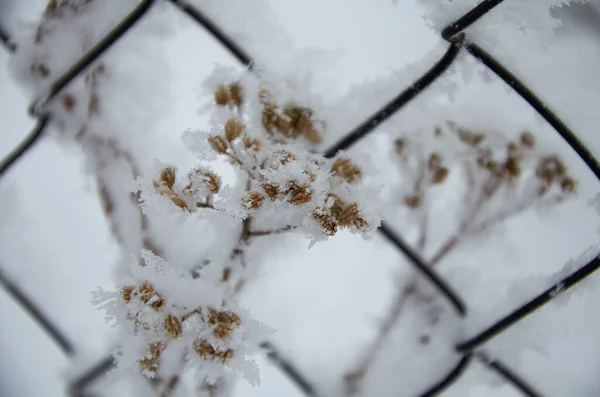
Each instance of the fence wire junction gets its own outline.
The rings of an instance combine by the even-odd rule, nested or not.
[[[560,118],[523,82],[491,55],[467,37],[465,30],[487,13],[503,2],[503,0],[482,0],[479,4],[442,30],[441,37],[450,44],[444,55],[417,80],[370,117],[347,134],[323,153],[324,157],[329,158],[359,142],[433,83],[452,65],[461,51],[466,51],[481,62],[507,84],[544,118],[579,156],[600,182],[600,163]],[[471,337],[457,344],[454,349],[462,356],[442,379],[435,379],[418,397],[429,397],[438,395],[451,386],[466,370],[475,359],[497,374],[525,396],[538,397],[543,396],[532,384],[499,360],[488,356],[482,348],[489,341],[551,301],[558,292],[566,291],[596,271],[600,266],[600,255],[530,300]],[[22,142],[0,162],[0,178],[39,141],[52,120],[52,115],[43,109],[51,101],[72,81],[79,76],[104,53],[142,19],[157,1],[153,0],[142,0],[119,24],[52,83],[47,91],[33,101],[28,110],[30,115],[36,119],[35,126]],[[419,254],[384,221],[378,231],[409,260],[412,265],[445,297],[454,309],[458,317],[465,318],[468,314],[468,307],[457,291],[433,269],[427,263]],[[62,350],[65,355],[71,357],[75,355],[73,345],[56,324],[51,321],[15,283],[0,270],[0,283],[8,294],[21,306]],[[206,30],[232,54],[238,61],[252,70],[253,66],[252,58],[219,27],[198,8],[179,0],[166,0]],[[273,344],[265,342],[261,344],[267,356],[306,396],[315,397],[319,396],[317,389],[290,360],[282,356]],[[84,397],[89,386],[108,371],[114,364],[113,356],[109,356],[98,362],[69,384],[68,391],[72,397]],[[0,25],[0,40],[10,54],[18,51],[16,43],[12,41],[9,34]]]

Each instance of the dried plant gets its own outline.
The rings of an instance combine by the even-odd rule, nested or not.
[[[427,252],[431,207],[436,197],[441,197],[435,190],[449,181],[450,177],[462,178],[466,183],[452,185],[457,187],[465,185],[459,207],[455,210],[461,218],[455,229],[426,261],[431,267],[436,266],[464,242],[531,208],[541,205],[550,205],[562,202],[575,194],[577,182],[569,173],[565,164],[557,154],[549,154],[537,149],[535,136],[526,130],[515,141],[498,134],[472,131],[453,122],[447,122],[445,126],[436,126],[432,135],[423,139],[422,135],[402,136],[395,140],[393,150],[400,171],[409,182],[405,191],[398,201],[419,218],[419,236],[416,243],[417,250],[425,256]],[[403,308],[409,298],[427,302],[427,294],[421,291],[415,275],[404,285],[398,287],[398,294],[394,299],[391,308],[379,329],[376,339],[368,346],[366,355],[345,377],[347,395],[354,395],[360,390],[362,382],[386,344],[388,336],[399,319]]]
[[[238,294],[244,286],[248,265],[245,251],[253,239],[294,230],[306,233],[313,244],[335,234],[341,229],[347,229],[367,237],[378,228],[379,219],[376,213],[364,204],[369,194],[361,166],[345,155],[329,160],[309,152],[307,147],[319,141],[324,125],[315,118],[315,111],[291,103],[279,108],[273,95],[257,81],[248,82],[243,79],[218,82],[213,93],[213,111],[210,131],[189,131],[183,136],[187,145],[204,163],[219,156],[227,160],[237,173],[236,182],[226,185],[216,171],[204,166],[193,166],[186,172],[181,172],[174,166],[157,163],[153,177],[138,177],[140,203],[144,211],[165,218],[170,213],[175,218],[212,217],[237,229],[238,238],[233,243],[230,254],[223,263],[210,263],[211,270],[220,267],[222,276],[209,282],[201,268],[194,274],[182,271],[178,275],[180,281],[162,281],[158,274],[175,272],[177,267],[144,250],[145,268],[133,267],[134,281],[123,286],[119,294],[104,295],[118,309],[112,312],[117,320],[125,320],[133,326],[123,328],[124,340],[132,338],[145,346],[142,357],[136,356],[139,367],[146,376],[161,380],[162,395],[167,396],[175,391],[183,369],[200,362],[202,380],[215,392],[224,367],[243,368],[242,373],[254,382],[254,365],[245,357],[253,342],[244,329],[263,329],[251,321],[235,303]],[[200,283],[192,288],[206,288],[205,295],[178,301],[174,288],[187,291],[195,282]],[[164,357],[179,354],[182,365],[177,369],[163,369]],[[123,357],[139,354],[123,345]],[[255,224],[272,225],[264,229],[257,229]]]

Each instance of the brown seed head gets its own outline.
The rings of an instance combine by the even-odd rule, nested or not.
[[[256,138],[252,138],[248,136],[244,136],[243,138],[243,142],[244,148],[257,152],[259,151],[262,145],[261,141],[260,140]]]
[[[442,130],[440,126],[436,126],[434,130],[434,136],[439,137],[442,135]]]
[[[211,171],[205,170],[196,170],[196,174],[200,176],[201,182],[208,188],[210,192],[215,193],[219,193],[221,185],[221,181],[218,175],[217,175]]]
[[[513,157],[509,157],[506,162],[504,166],[507,171],[510,178],[513,179],[518,178],[521,174],[521,168],[520,163],[517,158]]]
[[[163,171],[162,170],[159,178],[162,184],[170,189],[174,186],[176,178],[176,173],[175,168],[171,167],[167,167]]]
[[[221,339],[228,337],[234,328],[240,326],[241,322],[240,317],[236,314],[230,311],[218,311],[213,309],[209,309],[208,323],[213,326],[213,335],[218,338]]]
[[[243,103],[243,90],[239,82],[234,82],[229,85],[229,94],[231,102],[236,106],[240,108]]]
[[[234,140],[240,136],[244,128],[244,124],[234,118],[230,118],[226,123],[224,127],[224,131],[226,139],[230,142]]]
[[[153,309],[158,311],[164,304],[164,300],[161,295],[156,292],[151,284],[148,281],[144,281],[138,284],[137,290],[137,294],[139,297],[140,301],[152,307]]]
[[[403,151],[406,145],[406,141],[405,140],[401,138],[397,138],[394,143],[395,147],[395,150],[397,154],[402,154]]]
[[[340,226],[345,227],[351,226],[356,219],[360,218],[360,214],[357,203],[352,203],[348,205],[345,205],[343,209],[340,214],[336,217],[338,222]]]
[[[485,137],[486,136],[480,133],[475,133],[469,130],[463,128],[459,128],[457,129],[459,136],[460,140],[466,144],[474,147],[478,146],[484,139]]]
[[[68,111],[72,111],[75,105],[75,99],[73,95],[69,93],[65,93],[67,94],[62,95],[61,100],[62,105],[64,109]]]
[[[522,133],[520,137],[520,141],[522,145],[528,148],[531,148],[535,146],[536,140],[534,135],[530,132],[527,131]]]
[[[285,164],[290,163],[296,160],[296,158],[293,154],[288,151],[283,150],[279,152],[278,153],[278,154],[281,164]]]
[[[164,327],[165,331],[173,337],[176,338],[180,336],[182,332],[182,325],[180,319],[170,314],[165,317],[164,323]]]
[[[226,86],[224,85],[219,85],[215,91],[214,93],[214,97],[215,103],[219,106],[224,106],[228,105],[231,99],[230,96],[229,92]]]
[[[334,219],[330,215],[326,213],[324,209],[321,208],[312,214],[313,218],[319,223],[324,234],[328,236],[332,236],[335,235],[338,229],[337,224]]]
[[[307,203],[312,199],[312,187],[307,184],[301,184],[297,181],[290,181],[288,184],[284,194],[289,195],[288,202],[294,205],[299,205]]]
[[[131,301],[132,295],[134,288],[133,286],[125,286],[121,288],[121,296],[125,303],[129,303]]]
[[[564,194],[565,193],[570,194],[574,193],[577,185],[577,183],[573,178],[569,177],[565,177],[562,181],[561,184],[561,188]]]
[[[519,147],[517,144],[517,143],[510,141],[507,145],[507,149],[508,153],[510,156],[514,156],[518,153]]]
[[[339,157],[334,163],[331,168],[331,171],[333,175],[340,177],[344,179],[350,183],[352,183],[358,180],[362,177],[362,172],[359,167],[352,163],[350,159]]]
[[[264,201],[264,195],[259,192],[255,191],[249,191],[243,196],[241,203],[242,206],[250,210],[255,210],[259,209],[262,205]]]
[[[195,351],[200,357],[205,358],[214,358],[218,359],[223,363],[230,359],[235,355],[232,349],[228,349],[221,351],[216,350],[209,342],[204,339],[193,343],[193,347]]]
[[[417,194],[412,194],[414,195],[406,195],[404,198],[404,203],[408,208],[415,209],[421,206],[423,201],[423,197],[421,195]]]
[[[275,200],[279,193],[279,186],[275,184],[265,183],[261,183],[261,187],[269,198],[272,200]]]
[[[444,182],[447,178],[449,173],[448,169],[444,167],[440,167],[434,170],[433,173],[432,182],[435,184],[440,184]]]
[[[141,369],[154,373],[158,368],[162,351],[166,348],[166,343],[162,341],[159,341],[148,344],[148,351],[144,357],[137,361]]]
[[[223,137],[219,136],[212,136],[208,138],[208,141],[213,150],[220,154],[225,154],[227,150],[228,146],[227,143]]]
[[[434,152],[430,154],[430,155],[427,166],[430,171],[434,171],[442,166],[442,159],[441,155],[438,152]]]

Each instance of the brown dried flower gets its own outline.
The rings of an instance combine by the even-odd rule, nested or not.
[[[401,155],[406,145],[406,141],[402,138],[397,138],[394,143],[396,153]]]
[[[352,163],[350,159],[339,157],[334,163],[331,168],[331,171],[333,175],[340,177],[344,179],[350,183],[352,183],[360,179],[363,175],[361,170],[359,167]]]
[[[568,193],[569,194],[574,193],[577,185],[577,183],[573,178],[569,177],[565,177],[561,183],[561,188],[564,193]]]
[[[159,178],[162,183],[167,187],[170,189],[172,189],[175,183],[176,177],[176,173],[175,168],[171,167],[167,167],[163,171],[162,170]]]
[[[535,146],[536,140],[535,136],[531,133],[527,131],[521,134],[520,139],[522,145],[526,147],[531,148]]]
[[[248,191],[242,199],[241,205],[246,208],[251,210],[255,210],[259,209],[262,205],[264,201],[264,196],[260,192],[254,191]]]
[[[475,133],[469,130],[462,128],[458,128],[458,132],[460,140],[466,144],[467,144],[474,147],[478,146],[484,139],[485,137],[486,136],[480,133]]]
[[[218,311],[213,309],[209,309],[208,323],[214,326],[213,333],[214,336],[220,339],[223,339],[230,335],[234,327],[238,326],[242,323],[240,317],[236,314],[230,311]]]
[[[297,181],[290,181],[288,184],[286,190],[282,193],[289,195],[289,202],[294,205],[299,205],[307,203],[312,199],[312,186],[305,184],[301,184]]]
[[[229,94],[231,102],[236,106],[240,108],[243,103],[243,90],[239,82],[234,82],[229,84]]]
[[[129,303],[131,301],[132,295],[134,288],[133,286],[125,286],[121,288],[121,296],[125,303]]]
[[[215,103],[219,106],[226,106],[230,101],[230,97],[229,92],[226,86],[224,85],[219,85],[215,91],[214,93],[214,97]]]
[[[421,206],[423,202],[423,198],[422,195],[416,194],[412,194],[414,195],[406,195],[404,198],[404,203],[408,208],[415,209]]]
[[[67,93],[61,96],[61,102],[64,109],[68,111],[72,111],[75,105],[75,98],[72,94],[68,93]]]
[[[313,218],[319,223],[324,234],[328,236],[332,236],[336,234],[337,230],[338,230],[337,223],[330,214],[327,214],[323,209],[319,209],[312,214]]]
[[[240,136],[244,128],[244,124],[234,118],[230,118],[226,123],[224,127],[224,131],[226,139],[230,142],[234,140]]]
[[[509,177],[512,179],[518,178],[521,174],[521,167],[519,162],[517,158],[513,157],[509,157],[505,163],[505,167],[508,172]]]
[[[244,148],[251,150],[256,152],[260,150],[262,144],[260,140],[256,138],[252,138],[248,136],[244,136],[243,138],[243,142]]]
[[[208,138],[208,141],[213,150],[220,154],[225,154],[227,150],[228,146],[228,145],[224,138],[220,136],[212,136]]]
[[[207,340],[203,339],[194,343],[193,346],[195,351],[199,356],[203,358],[207,358],[212,357],[218,359],[222,362],[224,362],[234,356],[234,353],[232,349],[227,349],[223,351],[219,351],[214,348]]]
[[[435,184],[440,184],[444,182],[447,178],[449,174],[449,170],[447,168],[443,167],[439,167],[433,171],[432,182]]]
[[[147,304],[155,310],[159,310],[164,304],[164,300],[161,295],[156,292],[151,284],[147,281],[143,281],[138,285],[137,290],[137,294],[141,302]]]
[[[261,183],[261,187],[265,192],[268,197],[272,200],[275,200],[279,193],[279,186],[275,184],[265,183]]]
[[[169,314],[165,317],[164,324],[164,328],[167,333],[176,338],[180,336],[182,332],[182,325],[180,319],[170,314]]]
[[[148,345],[148,351],[145,357],[137,361],[139,365],[142,370],[146,370],[153,373],[158,369],[160,358],[162,351],[166,348],[166,344],[162,341],[156,341],[158,342],[153,342]]]
[[[210,192],[214,193],[218,193],[221,187],[221,181],[218,175],[210,171],[206,170],[196,170],[195,173],[201,176],[201,182],[208,188]]]

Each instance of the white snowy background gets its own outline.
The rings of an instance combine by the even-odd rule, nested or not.
[[[600,217],[589,203],[600,190],[600,186],[581,161],[521,98],[465,55],[437,84],[456,82],[452,105],[442,90],[408,106],[363,143],[365,150],[379,151],[377,144],[405,129],[431,126],[445,117],[513,134],[531,128],[542,142],[561,154],[580,183],[576,198],[548,213],[531,211],[456,251],[439,269],[466,300],[470,312],[465,322],[443,321],[427,347],[418,344],[420,324],[411,324],[411,312],[406,313],[373,374],[364,383],[369,396],[411,396],[429,385],[452,367],[458,358],[451,351],[452,344],[468,337],[550,285],[570,260],[597,252]],[[90,293],[99,286],[111,289],[115,264],[119,254],[99,205],[94,183],[85,170],[80,148],[47,136],[0,180],[0,267],[56,322],[75,345],[76,359],[69,360],[4,292],[0,290],[0,396],[63,396],[67,380],[105,356],[114,343],[114,332],[90,301]],[[209,9],[246,44],[251,55],[285,77],[305,73],[311,77],[310,92],[327,105],[327,117],[334,120],[335,134],[326,138],[328,144],[408,85],[435,62],[447,47],[420,17],[425,10],[414,0],[339,0],[271,1],[250,0],[211,2]],[[355,236],[342,233],[310,249],[302,237],[276,237],[276,241],[262,242],[259,248],[269,250],[240,301],[261,321],[278,330],[272,341],[326,396],[339,394],[342,377],[372,338],[398,283],[411,275],[410,265],[380,237],[368,243]],[[133,100],[121,110],[142,119],[145,167],[155,158],[186,166],[194,160],[184,149],[179,135],[187,128],[201,128],[206,118],[198,114],[200,85],[216,63],[237,66],[237,62],[195,23],[166,6],[151,12],[151,19],[165,20],[170,29],[155,45],[156,59],[136,59],[136,27],[106,56],[119,58],[119,73],[131,73],[131,98],[155,95],[164,112],[139,110]],[[520,373],[545,396],[600,396],[600,347],[598,311],[600,275],[595,275],[485,346],[486,351]],[[598,133],[600,36],[591,6],[558,11],[564,22],[545,49],[534,46],[535,40],[516,41],[509,35],[485,33],[485,20],[474,28],[471,36],[518,73],[599,156],[600,140]],[[10,53],[0,49],[0,156],[7,154],[35,125],[25,112],[31,98],[16,84],[9,68]],[[445,396],[519,396],[517,391],[476,362]],[[263,357],[256,357],[261,370],[261,384],[254,388],[241,381],[236,386],[235,396],[302,396],[295,386]],[[0,0],[0,22],[12,32],[38,21],[45,2],[41,0],[14,1]],[[408,237],[412,233],[399,216],[389,221]],[[427,113],[424,100],[437,101],[441,114]],[[124,395],[124,390],[101,384],[107,395]],[[494,11],[500,19],[514,14],[501,7]],[[381,180],[393,179],[394,173],[381,169]],[[159,67],[145,68],[152,61],[164,68],[164,74],[155,74]]]

